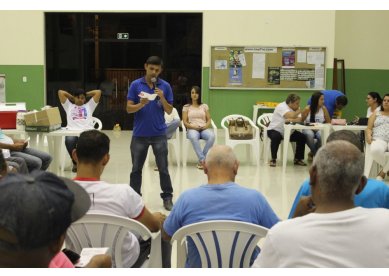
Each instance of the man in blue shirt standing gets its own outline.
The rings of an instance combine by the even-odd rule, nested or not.
[[[348,101],[347,97],[341,92],[336,90],[324,90],[320,92],[323,93],[324,97],[324,104],[328,111],[330,118],[333,118],[335,110],[341,111],[339,110],[341,110],[347,105]],[[308,105],[312,104],[311,103],[311,97],[308,101]]]
[[[130,177],[130,185],[137,193],[141,195],[142,174],[142,170],[147,154],[149,146],[152,146],[158,168],[160,179],[160,185],[162,190],[161,197],[163,201],[164,208],[169,211],[173,208],[172,200],[173,194],[173,190],[168,169],[168,158],[167,160],[168,151],[166,133],[166,126],[164,118],[164,111],[169,115],[172,111],[173,95],[171,87],[169,83],[157,77],[162,73],[162,67],[163,63],[161,58],[156,56],[150,56],[147,60],[144,66],[146,72],[145,76],[133,81],[129,88],[127,98],[127,113],[135,113],[133,135],[131,142],[131,156],[133,165]]]

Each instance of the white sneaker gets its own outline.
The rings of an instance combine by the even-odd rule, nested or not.
[[[384,180],[383,177],[382,178],[379,174],[376,178],[376,180],[384,181],[382,180]]]

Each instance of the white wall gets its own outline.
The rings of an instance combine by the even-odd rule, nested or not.
[[[203,67],[209,67],[210,59],[210,50],[211,46],[232,46],[236,45],[251,46],[323,46],[327,47],[326,68],[332,68],[332,61],[334,56],[335,30],[335,11],[204,11],[203,16]]]
[[[389,11],[336,11],[336,18],[335,53],[335,58],[344,59],[346,69],[383,69],[388,70],[389,66],[389,34],[388,30],[389,26]]]
[[[237,11],[203,11],[203,66],[208,68],[210,61],[210,46],[215,45],[248,45],[291,46],[295,45],[308,46],[327,46],[327,68],[332,68],[332,61],[334,57],[346,59],[346,68],[381,69],[389,69],[389,63],[389,35],[387,30],[389,25],[389,11]],[[0,46],[0,65],[44,65],[44,11],[0,11],[0,24],[2,31]]]
[[[1,28],[0,51],[0,65],[44,65],[44,13],[41,11],[0,11],[0,24]]]

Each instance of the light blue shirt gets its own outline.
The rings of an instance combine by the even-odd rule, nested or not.
[[[355,206],[358,206],[366,208],[385,208],[389,209],[389,187],[383,182],[378,180],[372,179],[368,179],[365,187],[360,194],[354,196],[354,202]],[[304,181],[299,190],[294,201],[288,218],[292,218],[295,211],[296,207],[302,196],[307,196],[311,195],[311,188],[309,184],[309,179]]]
[[[170,214],[165,221],[163,227],[166,233],[171,237],[179,229],[187,225],[199,222],[213,220],[231,220],[248,222],[270,228],[280,220],[272,209],[263,195],[255,190],[246,188],[232,182],[222,184],[207,184],[188,190],[181,194],[174,206]],[[199,254],[192,240],[188,238],[188,257],[186,263],[186,267],[201,267],[201,262]],[[258,254],[259,250],[252,255],[252,260],[254,260]]]

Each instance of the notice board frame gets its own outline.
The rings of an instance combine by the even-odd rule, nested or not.
[[[255,90],[304,90],[311,91],[324,90],[326,85],[326,47],[322,46],[215,46],[211,46],[209,78],[209,89]]]

